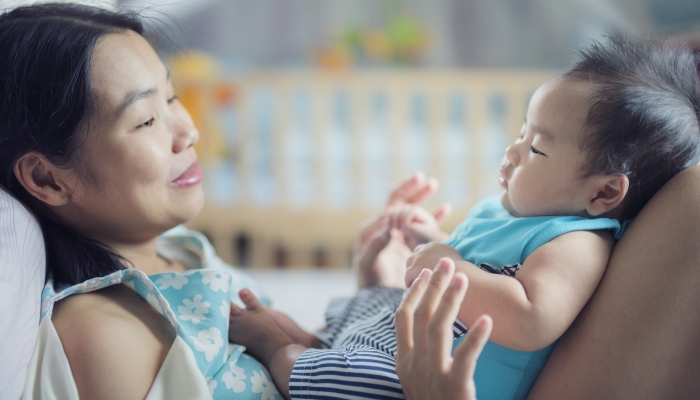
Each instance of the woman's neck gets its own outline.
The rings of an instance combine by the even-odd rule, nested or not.
[[[171,261],[159,256],[157,252],[157,239],[155,238],[146,242],[138,243],[122,243],[110,245],[117,253],[130,262],[126,264],[127,268],[132,268],[140,270],[148,275],[171,271],[175,270]]]

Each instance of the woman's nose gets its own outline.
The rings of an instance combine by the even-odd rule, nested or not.
[[[173,140],[173,152],[178,153],[187,149],[195,145],[199,138],[199,132],[190,119],[187,119],[176,122],[178,123],[172,128],[175,129]]]

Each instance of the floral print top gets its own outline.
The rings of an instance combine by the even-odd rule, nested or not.
[[[259,296],[263,304],[270,303],[252,280],[242,272],[226,264],[217,257],[209,241],[202,234],[178,227],[159,237],[159,244],[179,247],[197,255],[201,262],[202,269],[191,269],[185,272],[163,273],[148,276],[136,269],[121,270],[103,277],[94,278],[73,286],[54,285],[53,279],[49,278],[42,294],[42,319],[51,315],[55,302],[74,294],[89,292],[115,284],[124,284],[144,298],[151,306],[168,320],[191,349],[199,370],[206,379],[213,399],[244,399],[267,400],[282,399],[267,370],[256,360],[245,353],[245,347],[228,342],[228,330],[230,301],[242,304],[237,294],[245,286]]]

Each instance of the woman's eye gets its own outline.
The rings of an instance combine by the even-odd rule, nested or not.
[[[538,154],[543,155],[545,154],[535,148],[531,146],[531,152],[535,154]]]
[[[173,96],[167,100],[168,104],[170,104],[174,102],[174,101],[178,99],[178,97],[179,96],[175,95]]]
[[[141,124],[136,127],[137,129],[139,128],[143,128],[152,126],[154,122],[154,118],[152,118],[147,121]]]

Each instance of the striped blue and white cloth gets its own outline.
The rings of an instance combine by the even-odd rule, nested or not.
[[[403,392],[395,370],[396,350],[395,312],[402,300],[405,290],[381,287],[373,287],[361,291],[353,297],[332,300],[326,315],[327,329],[317,335],[323,349],[310,349],[303,353],[294,366],[290,382],[290,395],[292,399],[404,399]],[[453,327],[453,335],[456,339],[466,334],[467,328],[457,321]]]

